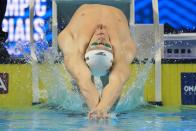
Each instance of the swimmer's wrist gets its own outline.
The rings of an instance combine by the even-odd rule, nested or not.
[[[106,103],[100,102],[99,101],[99,105],[96,107],[98,108],[104,111],[104,112],[108,112],[110,108]]]
[[[101,97],[100,99],[100,95],[95,101],[95,103],[92,109],[94,109],[99,105]]]

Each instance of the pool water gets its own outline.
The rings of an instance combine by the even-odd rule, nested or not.
[[[146,105],[148,106],[140,106],[126,113],[120,114],[116,114],[118,115],[112,117],[107,120],[88,120],[85,114],[75,114],[68,112],[65,110],[54,109],[41,106],[35,106],[30,109],[8,109],[0,109],[0,131],[36,131],[40,130],[43,131],[47,130],[56,131],[81,131],[119,131],[123,130],[136,131],[196,131],[196,109],[192,108],[187,108],[183,107],[179,108],[169,108],[153,106]]]

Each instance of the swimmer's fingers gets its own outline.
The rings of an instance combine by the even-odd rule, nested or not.
[[[90,113],[89,111],[88,118],[92,120],[93,119],[108,119],[108,113],[106,111],[100,110],[95,109],[94,111],[93,109]]]
[[[102,119],[103,118],[104,119],[108,119],[108,114],[109,113],[105,112],[104,111]]]
[[[93,111],[92,111],[88,114],[88,118],[91,120],[96,119],[101,119],[102,117],[102,113],[96,110]]]
[[[96,116],[96,110],[93,110],[88,113],[88,118],[90,119],[94,119]]]
[[[104,111],[100,110],[96,112],[96,117],[95,115],[96,119],[108,119],[108,113]]]
[[[90,118],[93,119],[101,119],[103,115],[103,114],[102,110],[100,110],[96,108],[97,109],[92,110],[90,113]]]
[[[89,112],[88,115],[88,119],[92,119],[92,117],[93,113],[91,112]]]
[[[108,119],[108,114],[109,113],[105,112],[102,111],[97,114],[98,115],[98,119]]]
[[[100,111],[98,111],[97,113],[97,117],[96,115],[97,119],[102,119],[103,117],[103,113]]]

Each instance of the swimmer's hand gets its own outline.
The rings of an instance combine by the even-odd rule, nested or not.
[[[108,119],[108,111],[103,108],[102,108],[98,106],[94,109],[92,110],[88,113],[88,118],[92,120],[93,119]]]

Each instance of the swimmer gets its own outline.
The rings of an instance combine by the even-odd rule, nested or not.
[[[135,56],[136,50],[136,46],[134,42],[131,37],[127,19],[121,10],[111,6],[95,4],[84,4],[78,8],[69,23],[66,27],[58,36],[58,43],[60,48],[63,53],[64,57],[64,62],[65,66],[69,72],[79,85],[80,91],[84,98],[86,103],[91,111],[88,114],[89,119],[103,119],[107,118],[110,110],[121,94],[123,86],[130,76],[130,72],[129,65],[132,61]],[[91,76],[93,75],[97,75],[101,76],[109,73],[109,82],[104,88],[101,95],[93,82],[92,83]]]

